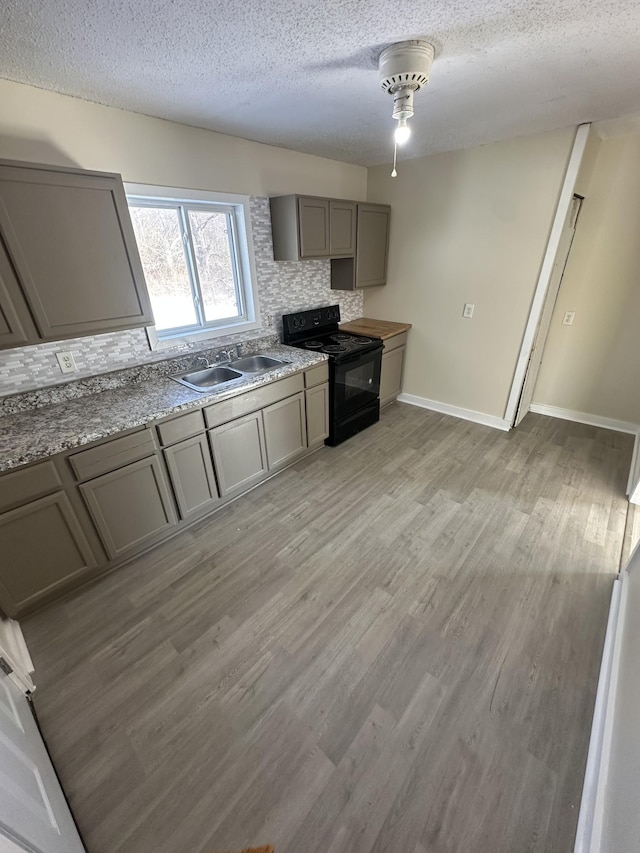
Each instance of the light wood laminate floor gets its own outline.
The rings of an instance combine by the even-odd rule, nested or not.
[[[623,543],[627,505],[624,492],[633,444],[630,436],[530,414],[516,431],[507,433],[395,403],[377,425],[335,449],[325,448],[149,555],[24,622],[36,669],[36,705],[46,739],[91,853],[202,853],[272,843],[278,853],[568,853],[572,850],[610,593]]]

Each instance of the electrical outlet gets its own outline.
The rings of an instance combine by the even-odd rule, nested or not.
[[[467,303],[464,305],[463,316],[465,318],[471,319],[473,316],[475,305],[470,303]]]
[[[70,352],[57,352],[56,357],[60,367],[61,372],[64,374],[75,372],[78,370],[73,354]]]
[[[564,325],[570,326],[573,324],[575,317],[575,311],[569,311],[565,312],[562,323]]]

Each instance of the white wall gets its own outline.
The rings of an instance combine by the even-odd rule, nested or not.
[[[404,391],[410,394],[497,417],[503,417],[526,322],[576,129],[570,129],[401,162],[396,179],[391,178],[389,165],[369,169],[369,200],[392,204],[392,218],[388,286],[365,291],[365,316],[413,323],[408,346]],[[472,321],[461,317],[465,302],[476,304]]]
[[[0,79],[0,157],[65,165],[70,163],[88,169],[120,172],[126,181],[231,192],[259,196],[296,192],[356,199],[366,198],[367,172],[365,168],[274,147],[92,103]]]
[[[534,403],[554,406],[640,425],[640,133],[616,138],[603,139],[595,148],[592,166],[579,188],[585,199],[555,309],[534,396]],[[562,317],[566,311],[576,311],[573,326],[562,326]]]

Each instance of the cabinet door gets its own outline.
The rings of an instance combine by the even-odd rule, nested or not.
[[[0,605],[8,616],[17,616],[29,605],[80,573],[95,566],[96,560],[67,496],[62,492],[57,492],[0,515],[0,552],[2,556],[0,567]]]
[[[181,518],[186,519],[218,500],[218,493],[206,435],[202,434],[185,440],[164,450],[164,453],[177,502]]]
[[[355,202],[346,202],[335,200],[330,200],[330,257],[347,256],[355,256],[356,238],[357,206]]]
[[[260,480],[268,472],[262,419],[262,413],[258,411],[225,424],[210,431],[210,438],[221,495],[241,492]]]
[[[267,407],[263,411],[265,440],[269,470],[279,467],[301,454],[307,446],[306,437],[306,425],[304,392],[300,392],[294,396]]]
[[[300,258],[309,258],[328,257],[330,246],[329,223],[329,199],[301,197],[298,200],[298,218]]]
[[[140,326],[153,322],[149,300],[121,179],[116,175],[28,167],[0,164],[0,231],[42,339],[53,340]]]
[[[311,447],[322,442],[329,435],[329,407],[328,382],[310,389],[305,392],[306,398],[306,413],[308,446]]]
[[[114,559],[143,546],[150,540],[176,523],[177,521],[160,463],[156,455],[130,464],[118,470],[110,472],[79,486],[110,558]]]
[[[395,400],[401,391],[405,351],[405,347],[400,347],[387,352],[383,352],[381,369],[380,390],[380,399],[381,407]]]
[[[0,240],[0,348],[16,347],[38,342],[39,338],[10,261]]]
[[[390,216],[390,207],[386,205],[380,205],[358,204],[356,272],[356,287],[382,285],[386,283]]]

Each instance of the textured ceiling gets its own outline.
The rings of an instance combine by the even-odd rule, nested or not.
[[[640,2],[627,0],[378,0],[243,0],[46,0],[5,0],[0,25],[0,76],[90,100],[301,151],[365,165],[391,160],[392,99],[378,88],[377,56],[384,45],[409,38],[426,37],[437,47],[429,86],[416,95],[412,137],[402,156],[413,157],[635,112],[640,108]]]

